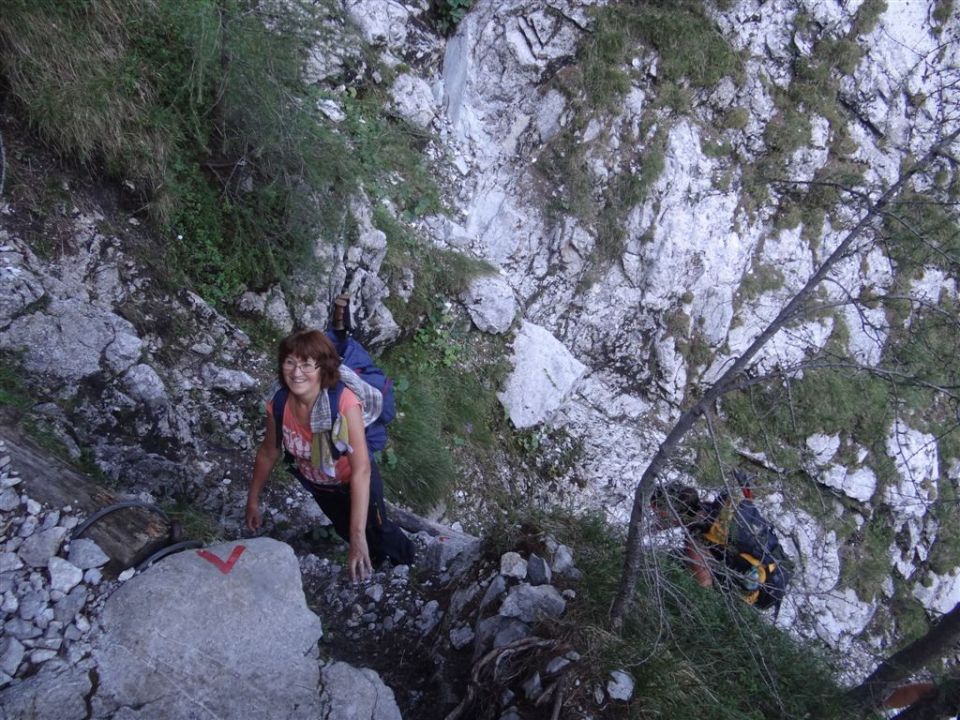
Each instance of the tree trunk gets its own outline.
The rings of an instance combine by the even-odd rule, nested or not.
[[[950,611],[935,621],[925,635],[911,643],[881,663],[873,673],[862,683],[848,692],[847,696],[861,717],[865,717],[870,712],[880,706],[896,685],[925,666],[930,662],[939,658],[960,639],[960,603]],[[947,685],[943,685],[938,697]],[[920,705],[927,701],[922,701],[914,705]],[[951,684],[952,692],[957,692]]]
[[[53,456],[49,451],[40,447],[17,427],[0,422],[0,440],[4,440],[11,457],[11,465],[23,479],[23,488],[31,498],[52,509],[70,505],[78,516],[84,517],[126,498],[106,489]],[[112,560],[104,569],[106,577],[113,577],[123,569],[137,564],[168,542],[171,529],[155,513],[139,508],[130,508],[106,516],[90,528],[83,536],[95,541]]]
[[[617,594],[611,607],[610,622],[612,629],[617,632],[621,631],[625,616],[632,604],[642,560],[645,509],[649,504],[658,474],[675,452],[683,438],[703,412],[734,386],[741,373],[772,337],[800,314],[806,301],[835,265],[847,256],[854,242],[897,195],[915,174],[926,167],[936,156],[960,134],[959,128],[939,142],[872,204],[856,226],[851,229],[832,253],[739,358],[733,363],[693,406],[682,413],[643,473],[636,489],[632,506],[623,568]]]

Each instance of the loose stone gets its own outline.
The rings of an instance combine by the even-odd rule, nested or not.
[[[105,554],[95,541],[85,538],[82,538],[71,541],[68,558],[71,563],[82,570],[100,567],[105,564],[110,560],[109,556]]]
[[[83,571],[68,561],[58,557],[52,557],[49,561],[49,568],[51,579],[51,588],[66,593],[68,593],[83,580]]]
[[[500,571],[501,575],[518,579],[524,579],[527,574],[527,561],[522,558],[518,553],[510,551],[501,555]]]

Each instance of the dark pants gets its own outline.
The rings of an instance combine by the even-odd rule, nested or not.
[[[370,496],[366,529],[366,538],[372,563],[377,566],[387,557],[395,564],[412,564],[415,558],[415,550],[413,544],[398,526],[387,518],[383,495],[383,486],[376,463],[371,459]],[[328,488],[311,483],[302,477],[299,473],[295,473],[303,486],[311,493],[326,516],[330,519],[337,534],[349,544],[350,508],[351,502],[349,484],[333,485]]]

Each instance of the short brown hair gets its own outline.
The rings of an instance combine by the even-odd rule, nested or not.
[[[341,363],[341,359],[331,341],[320,330],[301,330],[285,337],[279,344],[278,353],[278,376],[281,384],[286,386],[283,373],[283,365],[286,359],[292,356],[305,360],[312,360],[319,366],[320,374],[321,388],[326,389],[333,387],[340,379],[338,367]]]

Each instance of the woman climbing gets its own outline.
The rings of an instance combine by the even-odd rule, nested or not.
[[[313,496],[340,536],[349,543],[347,566],[352,581],[364,580],[385,557],[398,564],[409,564],[414,558],[413,545],[400,528],[386,518],[382,482],[367,443],[365,427],[380,414],[382,399],[381,393],[344,365],[329,337],[317,330],[295,332],[281,341],[277,354],[279,387],[267,404],[267,425],[265,438],[257,451],[246,509],[246,525],[255,532],[261,525],[259,498],[270,474],[284,451],[290,456],[289,470]]]

